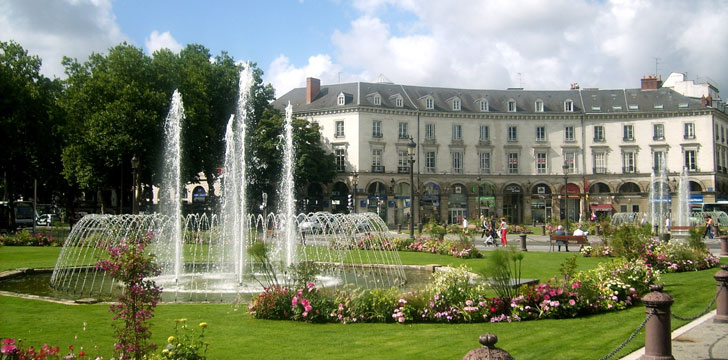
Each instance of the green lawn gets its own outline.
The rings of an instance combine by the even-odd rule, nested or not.
[[[599,358],[618,346],[644,319],[644,307],[639,306],[623,311],[575,319],[530,321],[517,323],[447,325],[443,324],[327,324],[319,325],[281,321],[254,320],[247,313],[247,306],[219,305],[162,305],[157,308],[152,328],[155,342],[163,345],[167,337],[173,334],[174,318],[188,318],[192,326],[204,320],[209,324],[206,340],[211,342],[209,354],[211,359],[299,358],[374,359],[459,359],[469,350],[478,346],[477,339],[481,333],[492,332],[499,336],[498,346],[507,350],[518,359],[580,359]],[[28,343],[84,346],[87,352],[97,346],[107,358],[113,343],[110,314],[107,305],[67,305],[10,297],[0,296],[0,336],[21,338]],[[684,317],[695,315],[707,305],[715,294],[715,282],[712,277],[717,269],[707,271],[662,275],[666,290],[675,298],[673,312]],[[23,267],[53,267],[59,248],[44,248],[2,247],[0,251],[0,269]],[[574,254],[528,252],[524,260],[524,276],[545,279],[552,277],[563,260]],[[461,260],[446,256],[403,252],[400,257],[406,264],[465,264],[473,268],[484,267],[485,259]],[[644,345],[644,334],[640,335],[618,355],[624,355]],[[599,259],[578,257],[579,270],[595,266]],[[673,320],[673,329],[685,323]]]

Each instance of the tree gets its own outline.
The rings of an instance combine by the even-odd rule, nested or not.
[[[56,99],[61,90],[60,83],[56,80],[50,80],[40,74],[41,60],[38,56],[32,56],[16,42],[0,42],[0,139],[3,149],[3,155],[0,159],[0,172],[3,178],[3,198],[9,200],[11,209],[18,197],[23,195],[27,198],[32,196],[34,179],[39,179],[42,184],[54,184],[58,182],[58,151],[60,138],[57,136],[62,119],[56,107]],[[48,193],[46,186],[41,189]],[[10,211],[11,219],[14,211]],[[50,195],[45,195],[46,201]]]
[[[98,190],[120,187],[124,184],[131,185],[130,159],[135,155],[141,160],[140,175],[150,174],[162,158],[157,147],[161,138],[163,114],[169,103],[169,98],[156,82],[151,69],[151,59],[139,48],[123,43],[110,49],[108,55],[92,54],[87,62],[80,64],[75,60],[64,58],[63,62],[68,76],[65,92],[61,103],[67,114],[66,135],[69,141],[63,149],[64,176],[72,184],[77,184],[81,189]],[[121,195],[128,194],[131,187],[125,185]]]

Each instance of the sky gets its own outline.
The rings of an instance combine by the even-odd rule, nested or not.
[[[728,88],[728,0],[339,0],[279,0],[257,1],[167,0],[0,0],[0,41],[12,40],[43,60],[42,73],[49,77],[64,77],[63,55],[85,62],[91,53],[106,53],[108,49],[124,41],[143,49],[148,54],[165,47],[177,52],[188,44],[200,44],[210,49],[213,56],[225,51],[238,61],[254,61],[264,72],[264,82],[273,84],[278,97],[293,88],[305,86],[306,77],[320,78],[323,85],[340,82],[375,81],[381,77],[398,84],[455,88],[500,89],[515,87],[537,90],[562,90],[577,82],[582,88],[622,89],[640,87],[640,77],[655,74],[666,78],[672,72],[686,73],[689,79]]]

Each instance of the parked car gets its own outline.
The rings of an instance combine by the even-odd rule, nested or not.
[[[41,214],[36,221],[36,224],[40,226],[51,226],[59,220],[58,216],[54,214]]]

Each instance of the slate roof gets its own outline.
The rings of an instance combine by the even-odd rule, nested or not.
[[[524,90],[518,89],[498,90],[461,89],[402,85],[387,83],[375,83],[360,82],[350,83],[322,85],[320,92],[310,104],[306,104],[306,88],[296,88],[283,95],[272,104],[282,110],[290,100],[295,113],[363,107],[384,108],[406,110],[419,110],[424,112],[483,113],[480,109],[480,101],[487,100],[489,113],[508,113],[507,104],[509,100],[515,100],[517,108],[516,114],[537,114],[535,104],[538,99],[544,102],[543,114],[600,113],[613,113],[693,110],[702,108],[701,100],[684,96],[669,88],[662,88],[655,90],[623,89],[602,90],[598,89],[556,90]],[[434,99],[434,109],[430,110],[426,109],[424,99],[429,96]],[[461,102],[461,111],[452,110],[452,100],[457,97]],[[337,96],[342,92],[346,94],[346,105],[337,105]],[[564,111],[564,103],[567,99],[573,101],[573,112]],[[402,96],[403,106],[397,108],[394,99],[398,95]],[[373,101],[375,93],[381,97],[381,105],[375,105]]]

